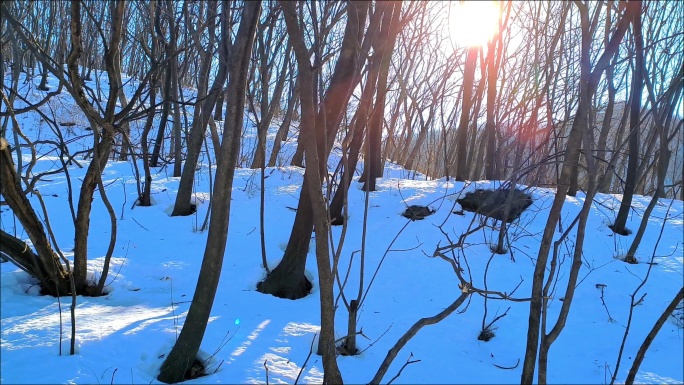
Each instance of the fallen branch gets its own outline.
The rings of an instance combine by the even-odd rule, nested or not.
[[[655,338],[658,333],[669,316],[675,309],[679,303],[684,297],[684,288],[681,288],[678,293],[656,322],[653,327],[644,340],[638,351],[634,361],[626,379],[625,384],[629,385],[633,384],[639,368],[651,343]]]
[[[409,340],[415,336],[422,327],[435,324],[443,320],[456,310],[469,296],[471,292],[462,292],[460,296],[450,305],[445,309],[436,315],[431,317],[419,319],[396,343],[388,352],[386,357],[373,378],[369,383],[378,385],[388,370],[391,364],[400,350],[404,347]]]
[[[313,347],[314,343],[316,340],[317,333],[315,333],[311,343],[310,350],[295,380],[294,385],[298,384],[299,379],[305,368],[313,352]]]
[[[519,363],[520,363],[520,359],[518,357],[516,364],[514,366],[510,367],[506,367],[495,364],[492,364],[496,367],[505,370],[512,370],[518,367]]]
[[[387,385],[389,385],[396,379],[400,376],[405,367],[409,366],[408,365],[420,362],[422,360],[411,360],[412,356],[413,358],[413,353],[410,353],[410,356],[408,357],[406,362],[402,366],[396,375],[389,381]]]

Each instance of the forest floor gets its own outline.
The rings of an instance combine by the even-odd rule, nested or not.
[[[104,297],[79,297],[76,312],[76,355],[67,356],[70,332],[69,299],[40,296],[36,281],[10,263],[0,263],[1,358],[0,383],[156,383],[156,375],[182,327],[194,290],[207,236],[201,229],[209,208],[209,158],[203,156],[195,187],[196,214],[186,217],[169,217],[180,179],[171,177],[172,164],[153,170],[152,207],[136,207],[136,178],[131,162],[109,161],[103,176],[107,196],[114,206],[118,221],[117,241]],[[437,314],[459,297],[458,280],[448,262],[431,257],[436,248],[450,243],[439,227],[454,241],[484,220],[470,211],[458,216],[457,198],[478,188],[497,188],[499,181],[457,183],[431,179],[388,163],[384,176],[369,197],[363,286],[366,296],[358,316],[360,355],[337,358],[345,383],[368,383],[391,347],[419,319]],[[620,195],[597,194],[589,216],[582,267],[567,324],[549,353],[548,383],[610,383],[629,317],[631,294],[648,277],[636,298],[646,295],[634,310],[616,381],[623,381],[646,334],[683,284],[684,202],[660,198],[637,253],[638,265],[626,264],[619,259],[629,247],[634,236],[617,236],[609,229],[620,203]],[[259,214],[261,185],[259,169],[238,168],[235,175],[228,241],[219,287],[200,353],[209,374],[190,383],[295,383],[321,383],[322,361],[315,353],[306,361],[319,326],[319,290],[313,247],[305,268],[314,285],[310,296],[292,302],[256,292],[256,284],[266,275],[261,258]],[[420,361],[406,366],[394,383],[520,383],[530,303],[492,300],[473,294],[467,303],[441,323],[423,328],[400,352],[382,383],[389,382],[409,359]],[[510,247],[506,255],[491,254],[499,232],[491,223],[467,237],[461,257],[475,286],[488,289],[529,298],[535,259],[554,194],[553,189],[518,186],[532,195],[533,203],[509,228]],[[289,237],[303,175],[301,168],[285,166],[266,169],[265,190],[266,255],[270,269],[278,264]],[[635,381],[643,383],[683,383],[683,319],[671,315],[649,349]],[[349,300],[358,294],[361,249],[365,196],[356,180],[349,190],[349,220],[339,266],[343,279],[354,256],[344,293]],[[61,251],[72,258],[74,238],[65,174],[47,175],[37,186],[46,202],[50,223]],[[89,148],[93,140],[85,119],[65,90],[42,108],[60,123],[75,123],[61,128],[72,153]],[[97,192],[93,205],[89,243],[89,268],[93,278],[99,277],[110,236],[110,219]],[[575,236],[574,231],[560,249],[560,272],[552,286],[547,331],[554,325],[565,293]],[[24,133],[33,140],[53,139],[55,135],[37,113],[25,113],[17,117]],[[61,167],[59,155],[51,144],[36,145],[38,159],[32,174]],[[567,229],[584,203],[584,194],[567,198],[562,214],[563,229]],[[254,127],[246,115],[241,168],[250,163],[255,139]],[[1,206],[1,228],[25,240],[27,236],[7,206]],[[636,232],[650,197],[635,196],[627,227]],[[437,212],[418,222],[400,216],[408,204],[431,206]],[[35,89],[38,81],[25,83],[22,77],[19,92],[35,102],[45,94]],[[336,321],[338,338],[346,334],[347,312],[340,298]],[[85,168],[69,167],[75,201]],[[494,338],[485,343],[477,338],[485,324],[506,313],[493,324]],[[296,129],[292,127],[280,164],[292,154],[296,145]],[[133,141],[139,140],[141,123],[133,125]],[[29,150],[23,149],[24,165],[32,159]],[[332,228],[336,245],[342,228]],[[336,167],[337,155],[330,158],[330,166]],[[36,196],[29,198],[40,213]],[[276,127],[268,135],[272,142]]]

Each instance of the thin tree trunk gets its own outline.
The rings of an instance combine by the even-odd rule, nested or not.
[[[293,299],[301,298],[309,292],[311,285],[304,275],[306,256],[314,224],[312,204],[309,185],[312,178],[309,173],[318,172],[320,181],[327,172],[327,160],[332,149],[332,143],[340,124],[342,113],[348,102],[355,85],[359,82],[360,72],[359,51],[368,3],[363,2],[351,2],[353,12],[348,12],[348,19],[340,55],[330,82],[313,124],[320,128],[308,135],[316,134],[317,164],[309,158],[304,176],[304,180],[292,230],[283,258],[279,264],[257,287],[259,291],[281,297]],[[306,148],[306,137],[300,125],[300,130],[298,150]],[[304,86],[300,77],[300,102],[305,91]],[[364,39],[364,45],[368,42]]]
[[[494,117],[495,119],[495,111],[497,73],[497,69],[495,65],[495,47],[499,39],[494,39],[488,44],[487,55],[487,93],[485,134],[486,142],[485,169],[485,179],[492,180],[498,179],[498,175],[495,174],[494,168],[496,155],[495,126]]]
[[[641,24],[641,1],[635,1],[634,3],[630,2],[630,8],[635,7],[636,9],[633,14],[633,32],[635,47],[635,66],[633,74],[632,90],[632,96],[630,110],[630,120],[629,151],[627,171],[623,196],[621,202],[620,208],[614,223],[611,228],[614,232],[621,235],[625,235],[629,234],[626,224],[631,208],[631,203],[636,187],[639,152],[639,143],[641,100],[642,96],[644,71],[645,66],[643,65],[644,55],[643,38]]]
[[[239,150],[245,103],[245,93],[247,82],[247,74],[256,27],[259,18],[261,2],[245,2],[233,50],[235,53],[233,57],[227,95],[228,99],[221,151],[218,161],[212,198],[213,202],[206,247],[194,296],[187,317],[177,341],[161,367],[157,380],[168,383],[177,383],[186,379],[185,374],[196,359],[206,328],[217,289],[223,262],[228,232],[233,179]]]
[[[170,70],[167,66],[164,72],[165,74],[165,80],[163,88],[163,102],[160,120],[153,150],[151,155],[150,164],[151,167],[158,167],[159,160],[163,141],[171,105],[171,91],[172,83]],[[155,18],[159,18],[158,14]],[[176,60],[175,58],[171,60]]]
[[[466,159],[467,161],[468,130],[470,119],[470,112],[472,104],[472,98],[474,78],[475,69],[477,62],[478,48],[471,48],[467,50],[463,84],[463,93],[460,122],[458,128],[457,149],[457,159],[456,172],[454,177],[456,181],[465,181],[468,173]]]
[[[596,64],[593,73],[590,67],[589,56],[591,39],[589,34],[587,5],[576,0],[575,4],[580,10],[582,27],[581,68],[579,100],[579,104],[566,145],[565,155],[556,194],[544,229],[533,276],[532,291],[531,296],[526,348],[521,377],[521,384],[529,384],[533,382],[539,344],[543,297],[543,285],[549,253],[554,236],[555,227],[559,219],[569,187],[573,165],[578,161],[580,146],[582,138],[582,131],[587,129],[588,113],[589,104],[598,82],[618,47],[629,25],[630,18],[627,12],[619,22],[610,42]]]
[[[45,232],[42,224],[22,190],[19,176],[16,172],[8,143],[4,138],[0,137],[0,190],[4,199],[12,210],[31,240],[33,246],[38,254],[34,255],[26,245],[22,243],[22,249],[30,253],[20,260],[18,255],[13,260],[24,269],[32,273],[31,275],[40,280],[43,290],[55,296],[67,295],[70,291],[70,286],[67,272],[62,265],[57,255],[53,250]],[[11,238],[7,237],[0,242],[2,251],[12,256],[7,250],[12,245]]]
[[[286,140],[288,134],[292,119],[295,105],[299,97],[299,83],[296,79],[289,97],[286,113],[280,126],[277,132],[267,166],[270,167],[274,167],[279,153],[282,146],[282,142]]]
[[[402,1],[397,1],[384,12],[380,35],[381,36],[374,48],[377,54],[381,57],[378,76],[377,93],[373,111],[366,131],[367,139],[368,153],[364,164],[363,191],[376,191],[376,178],[382,177],[384,168],[384,160],[382,157],[382,135],[387,88],[389,67],[399,31],[399,17],[401,13]]]
[[[214,106],[222,90],[223,85],[228,75],[228,70],[227,66],[229,50],[229,38],[230,28],[228,16],[227,3],[222,3],[221,29],[222,39],[219,46],[218,72],[210,89],[207,93],[206,88],[197,96],[204,99],[196,103],[196,110],[193,117],[193,123],[188,143],[186,160],[183,168],[172,216],[180,216],[193,214],[194,210],[191,200],[197,164],[206,133],[206,129],[213,112]],[[207,52],[203,55],[200,81],[206,83],[211,65],[212,56]],[[212,3],[209,14],[213,15],[216,11],[216,3]],[[199,35],[196,40],[199,49]],[[213,44],[213,39],[209,41]]]
[[[125,2],[111,3],[112,19],[112,30],[111,39],[104,60],[110,84],[109,94],[103,117],[97,112],[87,99],[83,90],[83,83],[78,74],[77,60],[81,55],[82,45],[80,9],[81,4],[77,2],[71,2],[71,30],[72,50],[67,61],[68,65],[68,73],[75,92],[75,100],[83,110],[91,124],[94,135],[94,155],[84,177],[80,192],[75,225],[74,258],[74,265],[73,274],[77,292],[82,292],[87,285],[86,279],[87,259],[87,244],[90,225],[90,216],[95,188],[108,159],[112,148],[115,129],[114,124],[117,95],[117,88],[121,86],[120,71],[119,64],[116,60],[120,46],[121,37],[123,32],[122,20]]]
[[[625,381],[625,385],[633,385],[636,375],[648,349],[662,327],[666,321],[684,297],[684,288],[681,288],[672,301],[660,316],[644,340],[637,353],[631,368]]]
[[[313,166],[319,163],[317,143],[312,139],[316,137],[316,130],[325,130],[325,126],[316,126],[316,116],[314,100],[314,82],[303,34],[298,23],[294,3],[284,2],[279,2],[283,9],[288,30],[297,59],[301,87],[300,94],[302,107],[301,130],[309,137],[305,140],[306,146],[306,157],[312,162],[304,175],[310,179],[307,187],[311,196],[310,203],[313,210],[313,219],[316,236],[316,256],[320,286],[321,322],[321,328],[319,340],[319,351],[322,356],[324,372],[323,384],[342,384],[342,377],[337,365],[336,356],[334,324],[335,314],[333,292],[333,278],[331,270],[328,243],[328,237],[329,225],[327,219],[326,205],[323,197],[321,176],[317,169]]]

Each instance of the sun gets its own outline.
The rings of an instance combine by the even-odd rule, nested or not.
[[[460,1],[456,2],[452,2],[449,13],[449,30],[450,38],[459,46],[466,46],[471,47],[484,45],[497,33],[499,24],[500,11],[498,2],[492,1]]]

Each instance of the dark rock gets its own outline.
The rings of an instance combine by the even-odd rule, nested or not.
[[[519,217],[525,209],[532,204],[532,199],[530,195],[518,189],[507,189],[489,190],[480,189],[466,194],[463,198],[457,199],[457,201],[465,211],[475,212],[485,216],[499,220],[503,220],[506,213],[506,206],[509,195],[512,194],[510,206],[510,210],[507,214],[507,222],[511,222]]]
[[[410,205],[401,215],[413,221],[417,220],[421,220],[428,216],[433,215],[436,211],[426,206],[414,205]]]

